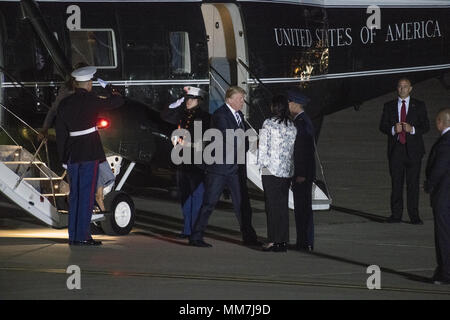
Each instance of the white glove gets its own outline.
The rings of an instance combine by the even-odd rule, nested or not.
[[[169,105],[169,109],[177,108],[183,103],[185,98],[183,97],[179,99],[175,102]]]
[[[109,83],[99,78],[97,78],[98,83],[104,88],[106,88],[106,87],[108,84]]]

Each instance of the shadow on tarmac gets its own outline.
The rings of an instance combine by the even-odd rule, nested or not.
[[[337,211],[360,217],[365,218],[371,221],[380,223],[384,223],[386,222],[388,218],[384,216],[381,216],[352,209],[331,205],[331,209]]]
[[[371,264],[366,263],[353,260],[325,253],[314,251],[312,252],[302,252],[313,256],[341,262],[354,265],[361,266],[365,268],[369,267]],[[430,278],[417,275],[405,272],[399,271],[389,268],[379,266],[381,271],[384,272],[395,275],[400,276],[412,281],[424,283],[432,283],[432,279]]]

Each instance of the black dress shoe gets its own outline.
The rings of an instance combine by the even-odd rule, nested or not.
[[[308,252],[312,252],[314,250],[312,246],[299,246],[297,245],[296,247],[298,251]]]
[[[179,233],[181,234],[177,234],[176,237],[177,238],[181,239],[185,239],[189,238],[190,235],[185,234],[183,233]]]
[[[90,239],[85,241],[84,240],[84,245],[98,246],[103,244],[102,243],[102,242],[98,240]]]
[[[212,247],[212,245],[207,243],[202,240],[190,240],[189,243],[189,245],[197,247]]]
[[[277,252],[287,252],[287,244],[286,242],[282,242],[280,243],[275,243],[274,246],[274,250],[272,251]]]
[[[281,242],[283,243],[277,243],[267,244],[262,247],[262,251],[269,252],[286,252],[287,250],[287,243],[285,242]]]
[[[269,252],[269,251],[273,251],[274,245],[274,243],[267,243],[261,246],[262,250],[262,251]]]
[[[450,283],[450,279],[447,279],[443,277],[438,273],[437,274],[435,273],[431,280],[433,284],[440,285],[449,285]]]
[[[438,285],[450,285],[450,280],[438,279],[439,280],[435,280],[434,279],[433,284]]]
[[[103,244],[101,243],[103,242],[92,239],[88,239],[90,240],[80,241],[69,241],[69,245],[80,246],[98,246]]]
[[[386,223],[401,223],[401,219],[400,218],[396,218],[392,216],[391,215],[388,219],[387,217]]]
[[[416,225],[422,225],[424,224],[422,220],[420,218],[418,219],[411,220],[411,224]]]

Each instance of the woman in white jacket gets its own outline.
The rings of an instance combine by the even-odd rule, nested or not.
[[[294,125],[290,119],[288,100],[285,96],[279,95],[273,98],[271,107],[272,117],[265,120],[260,132],[258,161],[262,174],[262,179],[265,197],[265,203],[267,218],[267,225],[268,243],[262,246],[264,251],[286,252],[287,248],[287,244],[289,240],[289,215],[288,200],[290,183],[294,172],[293,157],[294,145],[297,131]]]

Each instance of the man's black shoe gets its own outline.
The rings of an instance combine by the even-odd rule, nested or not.
[[[401,221],[401,219],[400,218],[396,218],[392,216],[391,215],[388,219],[387,217],[386,223],[400,223]]]
[[[297,245],[296,247],[298,251],[311,252],[314,250],[312,246],[301,246]]]
[[[440,274],[436,274],[432,277],[431,282],[437,285],[449,285],[450,283],[450,279],[447,279],[443,278]]]
[[[189,240],[189,245],[197,247],[212,247],[212,245],[207,243],[202,240]]]
[[[90,240],[80,241],[69,241],[69,245],[80,246],[98,246],[103,244],[101,243],[103,242],[92,239],[88,239]]]
[[[435,280],[432,282],[436,285],[450,285],[450,280]]]
[[[185,239],[189,238],[190,235],[187,235],[183,233],[179,233],[181,234],[177,234],[176,237],[176,238],[181,239]]]
[[[422,220],[420,218],[418,219],[411,220],[411,224],[416,225],[422,225],[424,224]]]
[[[287,243],[285,242],[281,242],[283,243],[276,243],[275,242],[273,251],[276,252],[286,252],[287,250]]]

